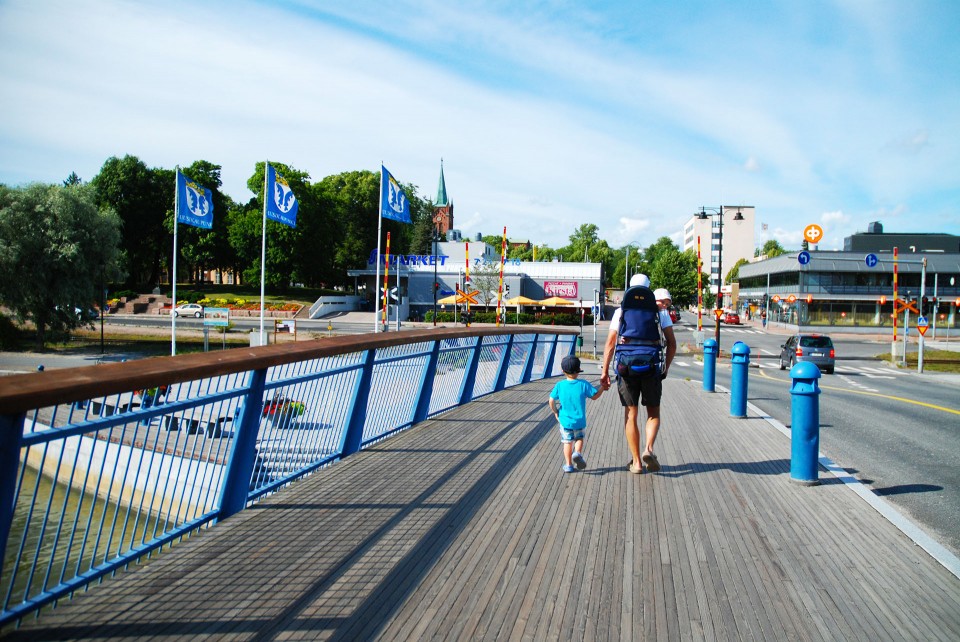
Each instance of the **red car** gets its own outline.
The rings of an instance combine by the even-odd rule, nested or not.
[[[675,323],[679,322],[680,316],[679,311],[674,307],[669,307],[669,314],[672,322]]]
[[[729,311],[724,314],[723,318],[723,322],[727,324],[740,324],[740,318],[738,313]]]

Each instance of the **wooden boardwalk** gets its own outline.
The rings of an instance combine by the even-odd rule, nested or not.
[[[658,474],[630,475],[622,428],[622,410],[614,390],[588,405],[587,470],[564,475],[559,440],[546,400],[554,381],[538,382],[493,395],[424,423],[310,477],[149,562],[102,584],[26,624],[12,639],[454,640],[960,640],[960,581],[843,484],[822,472],[820,487],[803,487],[789,482],[790,441],[761,418],[730,419],[728,395],[704,393],[699,382],[667,379],[658,452],[663,468]]]

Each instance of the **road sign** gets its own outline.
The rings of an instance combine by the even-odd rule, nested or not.
[[[919,332],[923,337],[928,328],[928,324],[926,316],[919,316],[916,324]]]
[[[722,309],[718,309],[714,311],[717,318],[718,320],[723,315],[723,311]]]
[[[819,225],[811,224],[806,227],[803,232],[805,240],[814,244],[821,242],[823,237],[823,230]]]
[[[802,265],[807,265],[811,259],[811,254],[807,251],[802,251],[797,255],[798,262]]]
[[[865,256],[865,263],[867,267],[873,268],[878,264],[879,260],[876,254],[870,253]]]
[[[914,304],[914,302],[901,299],[894,300],[894,313],[896,314],[904,310],[909,310],[919,315],[920,314],[918,308]]]
[[[461,302],[468,302],[477,306],[478,302],[476,298],[480,293],[479,290],[474,290],[468,293],[458,289],[457,293],[460,298],[461,296]]]

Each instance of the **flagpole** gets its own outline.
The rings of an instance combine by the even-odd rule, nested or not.
[[[258,345],[264,345],[264,328],[265,272],[266,250],[266,240],[267,200],[269,196],[267,195],[269,163],[266,160],[264,170],[264,177],[262,235],[261,266],[260,310]]]
[[[374,285],[375,313],[374,318],[374,333],[380,332],[380,294],[376,291],[379,287],[380,279],[380,267],[381,257],[380,250],[381,246],[382,224],[383,194],[384,168],[381,163],[381,178],[380,197],[378,200],[378,217],[377,240],[376,269],[376,273]]]
[[[396,328],[398,332],[400,329],[400,310],[402,299],[400,287],[400,268],[401,266],[400,255],[397,255],[396,277],[397,289],[397,304],[396,308],[397,312],[396,323]]]
[[[172,303],[170,311],[171,319],[171,356],[176,356],[176,316],[175,311],[177,304],[177,290],[176,285],[177,263],[177,241],[178,225],[179,203],[179,166],[175,167],[175,197],[174,220],[173,243],[173,254],[171,278],[172,290]]]
[[[391,238],[389,230],[386,239],[385,272],[384,270],[383,291],[382,324],[385,332],[389,328],[388,308],[388,284],[390,253],[390,242]]]

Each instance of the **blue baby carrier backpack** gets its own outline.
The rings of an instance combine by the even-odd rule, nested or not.
[[[621,315],[618,331],[619,336],[615,351],[614,369],[621,378],[635,378],[659,375],[664,361],[659,309],[651,289],[644,286],[633,286],[625,292],[621,306]]]

